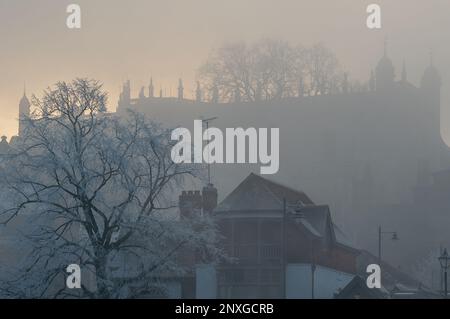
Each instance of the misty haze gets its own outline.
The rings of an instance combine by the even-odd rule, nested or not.
[[[245,298],[262,299],[443,298],[446,288],[446,276],[440,262],[450,244],[450,148],[449,111],[450,45],[445,40],[450,26],[448,1],[379,1],[383,22],[380,31],[366,28],[366,3],[350,1],[221,1],[131,1],[130,5],[117,1],[78,1],[83,16],[80,30],[65,27],[67,1],[0,1],[1,76],[0,81],[0,190],[0,298]],[[177,127],[192,131],[192,155],[199,145],[210,151],[194,123],[224,137],[212,155],[220,161],[173,161],[177,140],[170,136]],[[279,129],[279,139],[248,137],[233,145],[225,131],[237,128],[254,128],[257,133]],[[380,265],[381,287],[369,288],[367,266]],[[81,268],[81,284],[67,285],[67,266],[74,264]],[[191,143],[178,155],[191,155]]]

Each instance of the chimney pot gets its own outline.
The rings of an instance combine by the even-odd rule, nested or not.
[[[218,192],[212,183],[209,184],[203,188],[202,192],[203,202],[203,207],[204,213],[210,213],[210,215],[217,206],[218,196]]]

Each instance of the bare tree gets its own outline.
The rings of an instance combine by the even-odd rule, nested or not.
[[[192,266],[183,263],[181,254],[187,250],[211,260],[220,253],[215,247],[216,230],[210,218],[194,215],[189,219],[182,219],[174,212],[173,195],[187,176],[196,176],[197,172],[193,166],[174,164],[170,157],[172,143],[167,130],[137,114],[130,113],[124,120],[104,113],[107,97],[100,83],[85,79],[77,79],[70,83],[60,82],[45,91],[42,98],[33,97],[34,114],[26,120],[28,128],[26,136],[22,136],[13,156],[5,163],[2,177],[14,203],[2,212],[2,222],[7,225],[21,217],[26,221],[19,227],[26,239],[29,253],[13,275],[1,285],[4,294],[17,297],[65,297],[69,296],[105,298],[145,296],[162,287],[158,280],[167,274],[181,275]],[[82,291],[75,294],[66,288],[64,278],[66,266],[73,263],[79,264],[87,281],[82,281]]]
[[[303,52],[304,66],[304,73],[307,79],[309,95],[322,95],[332,93],[340,90],[340,85],[343,78],[342,72],[340,72],[338,60],[333,52],[321,44],[317,44]]]
[[[279,99],[294,94],[296,77],[299,66],[296,64],[301,62],[298,58],[298,54],[287,42],[269,39],[265,39],[257,43],[254,47],[257,64],[255,70],[257,81],[257,85],[260,85],[261,91],[259,98],[268,100],[275,99]]]
[[[226,45],[214,52],[206,62],[199,69],[199,78],[208,91],[218,90],[221,100],[225,102],[236,100],[237,94],[244,101],[270,100],[305,94],[317,95],[334,93],[342,89],[343,74],[340,70],[338,61],[334,53],[322,45],[318,44],[306,49],[301,46],[295,47],[284,41],[269,39],[264,39],[250,46],[241,43]]]
[[[236,94],[242,95],[245,100],[253,100],[255,93],[254,80],[252,72],[254,68],[254,57],[251,56],[247,47],[244,43],[237,43],[222,47],[218,51],[213,53],[207,62],[200,67],[199,76],[201,81],[208,91],[218,90],[219,96],[222,101],[231,101],[236,98]]]

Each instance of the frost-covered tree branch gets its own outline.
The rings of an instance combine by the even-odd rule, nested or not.
[[[27,121],[27,136],[22,136],[12,156],[5,160],[2,178],[12,203],[2,211],[0,222],[7,226],[22,219],[18,227],[23,236],[20,242],[29,253],[15,273],[10,275],[2,285],[2,293],[9,296],[36,297],[89,297],[106,298],[142,296],[158,286],[158,278],[169,273],[180,275],[191,269],[182,261],[183,252],[190,251],[211,261],[221,254],[215,246],[217,238],[214,223],[206,216],[198,216],[188,220],[181,220],[176,212],[175,197],[185,178],[198,174],[194,166],[174,164],[170,157],[172,144],[169,131],[137,114],[131,113],[125,118],[118,118],[106,112],[107,95],[98,81],[77,79],[70,83],[60,82],[45,91],[42,98],[33,97],[34,113]],[[65,289],[65,268],[72,263],[79,264],[90,281],[84,282],[81,290],[75,292]]]

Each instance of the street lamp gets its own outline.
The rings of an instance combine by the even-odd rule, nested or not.
[[[383,232],[380,225],[378,228],[378,257],[379,265],[381,265],[381,255],[382,239],[382,235],[387,234],[388,234],[392,235],[391,240],[395,241],[398,240],[399,240],[397,232],[393,231],[393,232]]]
[[[444,298],[447,298],[447,270],[449,267],[449,261],[450,259],[447,252],[447,249],[444,249],[441,255],[438,259],[440,263],[441,268],[444,272]]]

